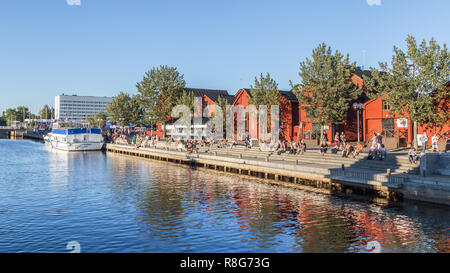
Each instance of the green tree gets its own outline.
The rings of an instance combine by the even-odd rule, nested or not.
[[[251,88],[250,92],[252,96],[249,100],[250,104],[254,104],[258,109],[261,104],[267,106],[267,109],[270,110],[271,106],[280,104],[280,95],[277,84],[275,80],[271,78],[268,72],[265,77],[261,72],[259,79],[255,76],[254,84]]]
[[[261,72],[259,79],[255,76],[254,84],[251,88],[250,92],[252,96],[249,100],[249,103],[255,105],[258,110],[261,105],[265,105],[267,108],[267,120],[268,118],[267,127],[270,131],[271,124],[270,122],[271,118],[271,114],[270,110],[272,105],[280,105],[281,100],[280,99],[280,94],[278,90],[278,86],[275,80],[271,78],[268,72],[265,77]]]
[[[88,115],[85,116],[85,120],[89,125],[90,126],[95,126],[95,120],[92,116]]]
[[[24,122],[25,119],[30,118],[31,114],[31,113],[28,108],[29,107],[22,106],[18,106],[16,109],[16,115],[17,121]]]
[[[300,63],[300,70],[299,75],[301,78],[301,84],[294,86],[291,81],[292,90],[301,104],[301,108],[305,110],[307,115],[312,122],[320,124],[320,141],[322,142],[323,138],[324,124],[338,124],[344,122],[349,106],[349,102],[357,97],[360,92],[359,88],[352,84],[351,78],[355,70],[355,63],[350,63],[348,54],[345,56],[338,51],[333,54],[332,49],[323,43],[313,50],[312,59],[306,58],[306,60]]]
[[[46,104],[39,112],[39,114],[41,119],[51,119],[52,117],[53,111],[54,111],[53,107],[51,107]]]
[[[16,109],[12,108],[8,108],[3,112],[3,116],[6,121],[7,125],[11,125],[12,121],[17,121],[19,118],[19,114]]]
[[[136,86],[141,97],[141,103],[146,119],[150,121],[150,123],[157,122],[163,123],[165,128],[166,122],[169,120],[172,108],[176,105],[177,99],[181,96],[185,86],[184,76],[178,72],[175,67],[161,66],[158,68],[152,68],[150,71],[146,72],[141,82],[137,82]],[[164,136],[165,134],[165,129],[164,130]]]
[[[442,47],[432,38],[428,43],[424,39],[419,46],[414,37],[409,34],[406,39],[407,47],[406,53],[395,45],[393,49],[393,54],[390,68],[386,62],[379,62],[380,71],[374,68],[371,68],[372,77],[363,77],[367,87],[371,92],[372,96],[382,95],[395,113],[400,116],[407,115],[413,123],[414,145],[417,149],[418,144],[417,140],[418,124],[443,124],[448,123],[449,114],[447,109],[443,107],[435,107],[445,96],[449,96],[448,90],[444,88],[444,84],[450,79],[450,70],[449,66],[450,62],[449,52],[445,43]]]
[[[135,124],[140,124],[144,123],[143,118],[144,120],[144,112],[142,106],[141,96],[139,95],[133,95],[130,100],[128,104],[129,118],[129,122]]]
[[[176,101],[176,105],[184,105],[188,106],[191,110],[192,113],[194,109],[194,93],[192,92],[187,92],[184,90],[183,90],[181,95]]]
[[[106,107],[107,112],[111,122],[117,123],[121,126],[127,126],[130,122],[130,114],[129,103],[131,99],[130,95],[126,93],[122,92],[120,92],[112,101],[110,105],[109,103]]]
[[[107,118],[106,114],[104,112],[100,111],[99,112],[95,114],[93,118],[94,120],[94,124],[99,127],[103,127],[105,125]]]
[[[3,115],[1,116],[0,117],[0,126],[6,126],[7,122],[6,124],[6,119]]]

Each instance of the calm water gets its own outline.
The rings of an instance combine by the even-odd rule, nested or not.
[[[96,152],[84,153],[69,153],[52,150],[39,142],[0,140],[0,252],[70,252],[65,247],[70,240],[80,242],[82,252],[364,252],[368,241],[379,241],[384,252],[450,252],[450,217],[448,208],[421,204],[398,205],[389,207],[259,183],[209,172]]]

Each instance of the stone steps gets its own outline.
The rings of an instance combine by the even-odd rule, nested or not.
[[[376,161],[369,161],[364,159],[353,161],[347,161],[347,159],[338,159],[334,160],[326,159],[320,157],[314,158],[305,158],[301,156],[297,157],[281,157],[283,156],[275,157],[269,157],[271,161],[283,161],[296,162],[296,160],[303,163],[316,163],[333,166],[339,168],[344,164],[345,167],[352,167],[359,168],[376,170],[385,172],[390,168],[392,173],[417,173],[418,171],[417,167],[415,168],[410,167],[409,164],[397,164],[392,162]],[[266,156],[257,155],[253,154],[243,154],[243,158],[253,159],[253,158],[262,160],[266,158]],[[228,153],[218,152],[218,156],[223,155],[235,157],[239,157],[239,154]]]
[[[320,164],[332,166],[337,168],[341,168],[343,164],[346,168],[351,167],[385,172],[390,168],[392,173],[408,173],[417,174],[419,170],[418,166],[411,166],[406,156],[389,154],[386,159],[382,161],[374,160],[366,160],[366,154],[362,154],[355,158],[342,158],[340,154],[332,154],[328,153],[323,156],[319,155],[318,150],[307,150],[307,152],[302,155],[295,155],[284,153],[279,155],[275,152],[263,152],[256,148],[247,149],[246,147],[240,146],[236,146],[231,149],[227,148],[207,147],[198,147],[199,153],[205,153],[214,154],[216,151],[219,156],[239,157],[242,153],[243,158],[262,160],[265,160],[268,156],[270,161],[289,162],[296,162],[314,164]],[[169,150],[177,150],[176,145],[171,145]],[[165,149],[165,144],[163,145],[157,145],[161,148]]]

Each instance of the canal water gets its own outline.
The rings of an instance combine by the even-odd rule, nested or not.
[[[367,244],[379,243],[381,252],[450,252],[450,216],[448,207],[414,203],[388,205],[380,205],[350,199],[260,183],[235,176],[228,176],[211,172],[99,152],[71,153],[53,150],[39,142],[0,140],[0,252],[70,252],[66,247],[69,242],[76,241],[81,246],[81,252],[366,252]]]

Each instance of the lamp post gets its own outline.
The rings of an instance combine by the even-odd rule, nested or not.
[[[360,114],[360,110],[362,110],[363,106],[363,104],[361,103],[354,103],[353,105],[353,109],[357,111],[357,132],[358,144],[360,141],[360,120],[359,118]]]

